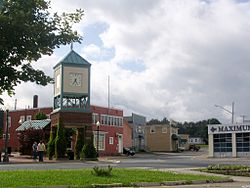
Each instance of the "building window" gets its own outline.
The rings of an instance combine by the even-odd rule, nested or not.
[[[6,138],[6,134],[3,134],[3,140],[7,139]],[[8,140],[10,140],[10,134],[8,134]]]
[[[20,116],[20,123],[23,123],[25,120],[25,116]]]
[[[167,128],[166,127],[162,127],[162,133],[167,133]]]
[[[156,128],[154,127],[150,127],[150,133],[156,133]]]
[[[109,137],[109,144],[111,144],[111,146],[114,142],[114,141],[113,137]]]
[[[239,152],[250,152],[250,133],[236,133],[236,151]]]
[[[123,118],[121,118],[123,117],[119,118],[119,122],[118,126],[121,126],[122,128],[123,124]]]
[[[99,133],[99,142],[98,146],[99,150],[105,150],[105,134],[101,133]],[[95,133],[94,136],[94,147],[97,148],[97,133]]]
[[[101,122],[103,125],[107,125],[107,115],[101,115]]]
[[[27,121],[28,121],[32,120],[32,116],[31,115],[27,115]]]
[[[232,137],[231,133],[227,134],[214,134],[214,152],[222,153],[225,152],[232,152]]]
[[[92,116],[92,123],[94,124],[98,123],[96,122],[99,121],[99,115],[95,113],[93,113]]]

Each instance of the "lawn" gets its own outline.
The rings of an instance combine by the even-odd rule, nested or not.
[[[83,187],[89,187],[93,184],[100,184],[121,183],[125,186],[132,186],[131,182],[152,182],[173,181],[184,180],[188,181],[195,180],[217,180],[221,177],[183,174],[178,174],[170,172],[156,171],[145,170],[131,169],[118,169],[116,168],[112,170],[112,175],[108,177],[103,177],[92,175],[93,169],[64,170],[35,170],[1,171],[0,174],[0,187],[16,187],[39,186],[47,186],[66,185],[76,187],[78,186]]]

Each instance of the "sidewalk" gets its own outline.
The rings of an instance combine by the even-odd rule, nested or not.
[[[11,164],[15,163],[13,164],[28,163],[39,163],[38,159],[36,160],[33,159],[31,155],[30,156],[28,155],[19,155],[21,154],[17,152],[13,152],[9,157],[9,162],[7,162]],[[61,161],[63,160],[49,160],[45,155],[44,157],[44,161],[42,162],[46,163],[50,163],[63,162]],[[70,161],[66,159],[65,160],[62,161],[68,161]],[[1,161],[2,163],[4,162],[2,161]],[[3,156],[2,159],[3,161]]]

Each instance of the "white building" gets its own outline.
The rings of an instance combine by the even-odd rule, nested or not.
[[[245,123],[243,124],[224,124],[208,125],[209,147],[209,157],[250,157],[250,123]]]
[[[204,138],[198,137],[190,137],[189,140],[189,144],[205,144],[204,140],[202,139]]]

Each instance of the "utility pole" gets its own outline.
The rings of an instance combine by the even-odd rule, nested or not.
[[[5,139],[5,153],[3,158],[3,162],[9,162],[8,149],[8,143],[9,135],[8,137],[9,133],[8,130],[9,132],[9,110],[6,110],[6,124]]]

